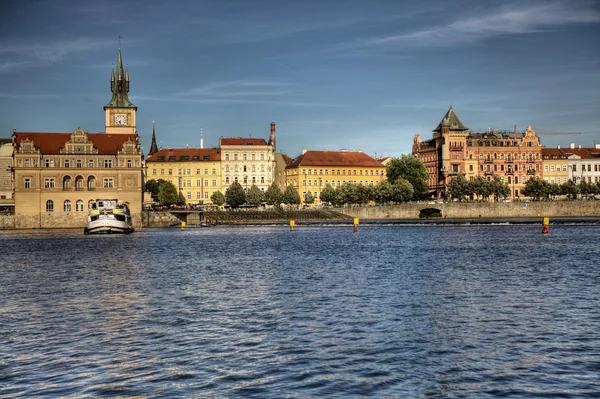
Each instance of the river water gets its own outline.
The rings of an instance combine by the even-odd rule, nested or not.
[[[351,226],[297,226],[294,233],[284,226],[177,229],[145,229],[126,236],[84,236],[80,230],[53,231],[0,232],[0,398],[24,397],[295,398],[349,397],[353,398],[492,397],[600,397],[600,227],[569,225],[552,226],[550,235],[542,235],[540,225],[474,226],[363,226],[354,234]]]

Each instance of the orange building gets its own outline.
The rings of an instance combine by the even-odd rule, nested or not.
[[[446,188],[452,178],[460,174],[471,180],[477,176],[483,176],[489,180],[497,176],[508,185],[511,190],[511,197],[518,197],[524,188],[527,180],[533,177],[542,177],[542,146],[537,135],[529,125],[525,132],[492,131],[492,130],[480,133],[471,132],[462,122],[451,106],[443,119],[433,131],[433,138],[423,141],[418,133],[414,137],[412,153],[423,162],[429,175],[428,182],[431,194],[438,198],[445,198]]]

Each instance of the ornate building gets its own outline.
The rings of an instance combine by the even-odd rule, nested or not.
[[[519,197],[528,179],[542,176],[542,146],[537,135],[529,125],[526,132],[508,131],[488,131],[481,133],[473,133],[465,126],[451,106],[441,121],[433,131],[433,138],[423,141],[419,134],[415,134],[412,153],[423,162],[429,176],[428,182],[431,194],[439,198],[445,197],[446,187],[452,178],[463,173],[467,179],[472,179],[479,175],[491,180],[496,176],[509,185],[511,192],[511,197]]]
[[[320,194],[323,188],[328,184],[335,188],[349,182],[364,185],[375,185],[385,178],[386,167],[379,161],[360,151],[304,151],[301,155],[292,160],[285,170],[287,185],[292,185],[298,192],[303,201],[308,192],[312,193],[316,203],[320,203]]]
[[[274,181],[275,169],[275,153],[276,147],[275,128],[275,124],[273,121],[270,126],[270,135],[268,143],[264,139],[254,138],[220,138],[222,181],[223,194],[234,181],[238,181],[246,191],[254,184],[265,192]]]
[[[105,198],[128,202],[132,213],[134,225],[141,226],[142,180],[143,157],[135,124],[137,107],[128,100],[129,82],[128,72],[123,70],[121,51],[119,46],[116,72],[111,72],[111,100],[105,107],[106,133],[88,133],[79,128],[67,133],[13,132],[12,141],[14,152],[13,159],[15,194],[16,228],[84,227],[86,222],[88,202],[94,199]]]

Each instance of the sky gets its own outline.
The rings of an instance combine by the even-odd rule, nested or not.
[[[104,105],[110,101],[110,72],[116,61],[120,36],[123,60],[130,72],[130,100],[138,106],[137,127],[145,154],[149,151],[154,120],[158,147],[199,147],[201,129],[205,147],[218,147],[219,137],[251,137],[268,139],[271,121],[277,125],[277,150],[295,158],[303,150],[361,150],[373,156],[397,156],[410,153],[415,132],[427,140],[451,105],[471,131],[526,129],[527,125],[540,132],[581,132],[577,135],[551,134],[540,136],[545,147],[567,146],[571,142],[588,147],[600,142],[600,2],[592,0],[494,1],[464,0],[330,0],[110,1],[52,1],[2,0],[0,8],[0,137],[11,137],[12,131],[71,132],[80,127],[89,132],[104,132]]]

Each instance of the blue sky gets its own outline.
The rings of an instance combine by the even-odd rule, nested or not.
[[[0,10],[0,137],[10,137],[12,130],[69,132],[80,126],[91,133],[104,131],[104,106],[110,99],[110,70],[117,57],[118,37],[122,36],[122,54],[131,76],[130,100],[138,106],[138,131],[147,154],[155,120],[159,147],[198,147],[202,127],[205,146],[217,146],[219,137],[268,137],[270,121],[277,122],[277,150],[296,157],[303,148],[317,150],[360,149],[372,155],[398,156],[410,152],[415,132],[428,139],[450,105],[472,131],[512,129],[515,124],[520,131],[530,124],[537,131],[580,131],[581,135],[542,135],[543,144],[550,147],[572,143],[590,146],[600,142],[600,2],[590,0],[544,1],[310,0],[171,1],[1,1]]]

